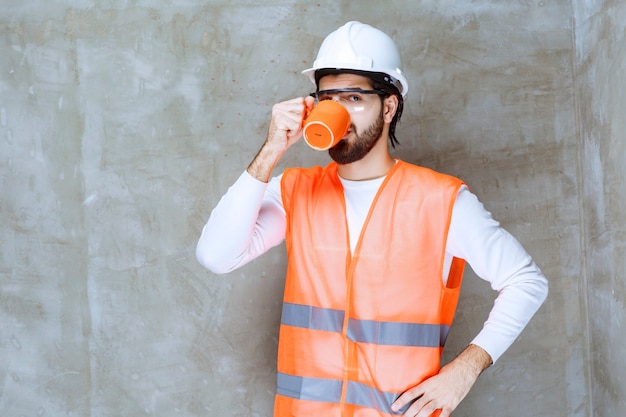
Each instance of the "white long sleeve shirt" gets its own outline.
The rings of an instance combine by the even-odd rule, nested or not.
[[[498,292],[494,305],[482,329],[472,342],[489,353],[494,363],[511,345],[546,298],[548,291],[548,283],[541,271],[517,240],[501,227],[467,187],[462,186],[455,201],[447,239],[446,262],[450,263],[453,256],[464,259],[479,277],[489,282],[492,288]],[[269,183],[260,182],[245,171],[228,190],[213,210],[197,244],[196,257],[203,266],[215,273],[227,273],[240,267],[261,255],[284,240],[286,228],[286,216],[281,197],[280,176],[272,178]],[[345,194],[350,241],[355,245],[372,202],[383,180],[379,178],[371,181],[349,181],[341,179]],[[441,280],[448,280],[445,274]]]

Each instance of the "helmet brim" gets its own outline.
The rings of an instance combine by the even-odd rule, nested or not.
[[[370,71],[358,69],[346,68],[317,68],[313,67],[302,71],[302,74],[309,78],[311,82],[317,86],[320,78],[325,75],[347,73],[364,76],[380,82],[394,86],[402,96],[403,100],[406,97],[408,88],[408,83],[405,77],[392,71]]]

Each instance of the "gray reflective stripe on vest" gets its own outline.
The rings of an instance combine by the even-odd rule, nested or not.
[[[442,344],[442,326],[438,325],[409,323],[383,322],[379,322],[366,320],[350,320],[348,333],[348,337],[352,340],[357,342],[378,344],[383,345],[408,346],[433,347],[440,347]]]
[[[436,347],[443,347],[450,329],[447,325],[389,322],[380,322],[368,320],[360,320],[350,319],[348,325],[348,338],[356,342],[384,345],[405,346]],[[284,303],[281,320],[281,324],[308,329],[338,332],[342,331],[344,316],[344,312],[342,311],[289,303]]]
[[[315,378],[306,378],[289,375],[282,373],[278,373],[277,378],[277,394],[288,397],[300,400],[324,402],[330,403],[339,404],[341,398],[342,382],[338,380]],[[346,403],[363,407],[375,409],[386,413],[393,414],[390,407],[393,402],[398,398],[399,394],[380,391],[374,388],[361,383],[349,381],[346,391]],[[404,407],[398,414],[403,414],[410,404]]]
[[[317,330],[340,332],[342,331],[344,318],[344,312],[340,310],[335,310],[290,303],[283,303],[281,320],[281,324],[310,329]]]
[[[317,401],[333,403],[339,403],[341,398],[342,385],[342,381],[338,380],[323,379],[317,378],[305,378],[282,373],[278,373],[277,378],[277,394],[296,399],[312,401]]]
[[[349,381],[346,393],[346,403],[353,404],[358,406],[371,408],[391,414],[396,414],[391,412],[391,404],[400,396],[398,394],[380,391],[374,388],[361,383],[353,382]],[[400,411],[404,413],[410,404]]]

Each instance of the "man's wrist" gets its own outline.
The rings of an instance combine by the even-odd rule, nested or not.
[[[247,172],[252,176],[258,180],[267,183],[276,164],[284,152],[284,149],[273,147],[266,142],[255,157],[248,167]]]
[[[477,345],[471,344],[455,359],[465,364],[469,371],[473,373],[477,377],[487,368],[493,364],[493,361],[489,353],[479,346]]]

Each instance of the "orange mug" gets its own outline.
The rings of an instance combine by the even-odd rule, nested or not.
[[[316,150],[326,150],[336,145],[345,135],[350,127],[351,121],[349,113],[345,107],[337,102],[332,100],[325,100],[317,104],[304,120],[303,135],[305,142],[312,148]]]

